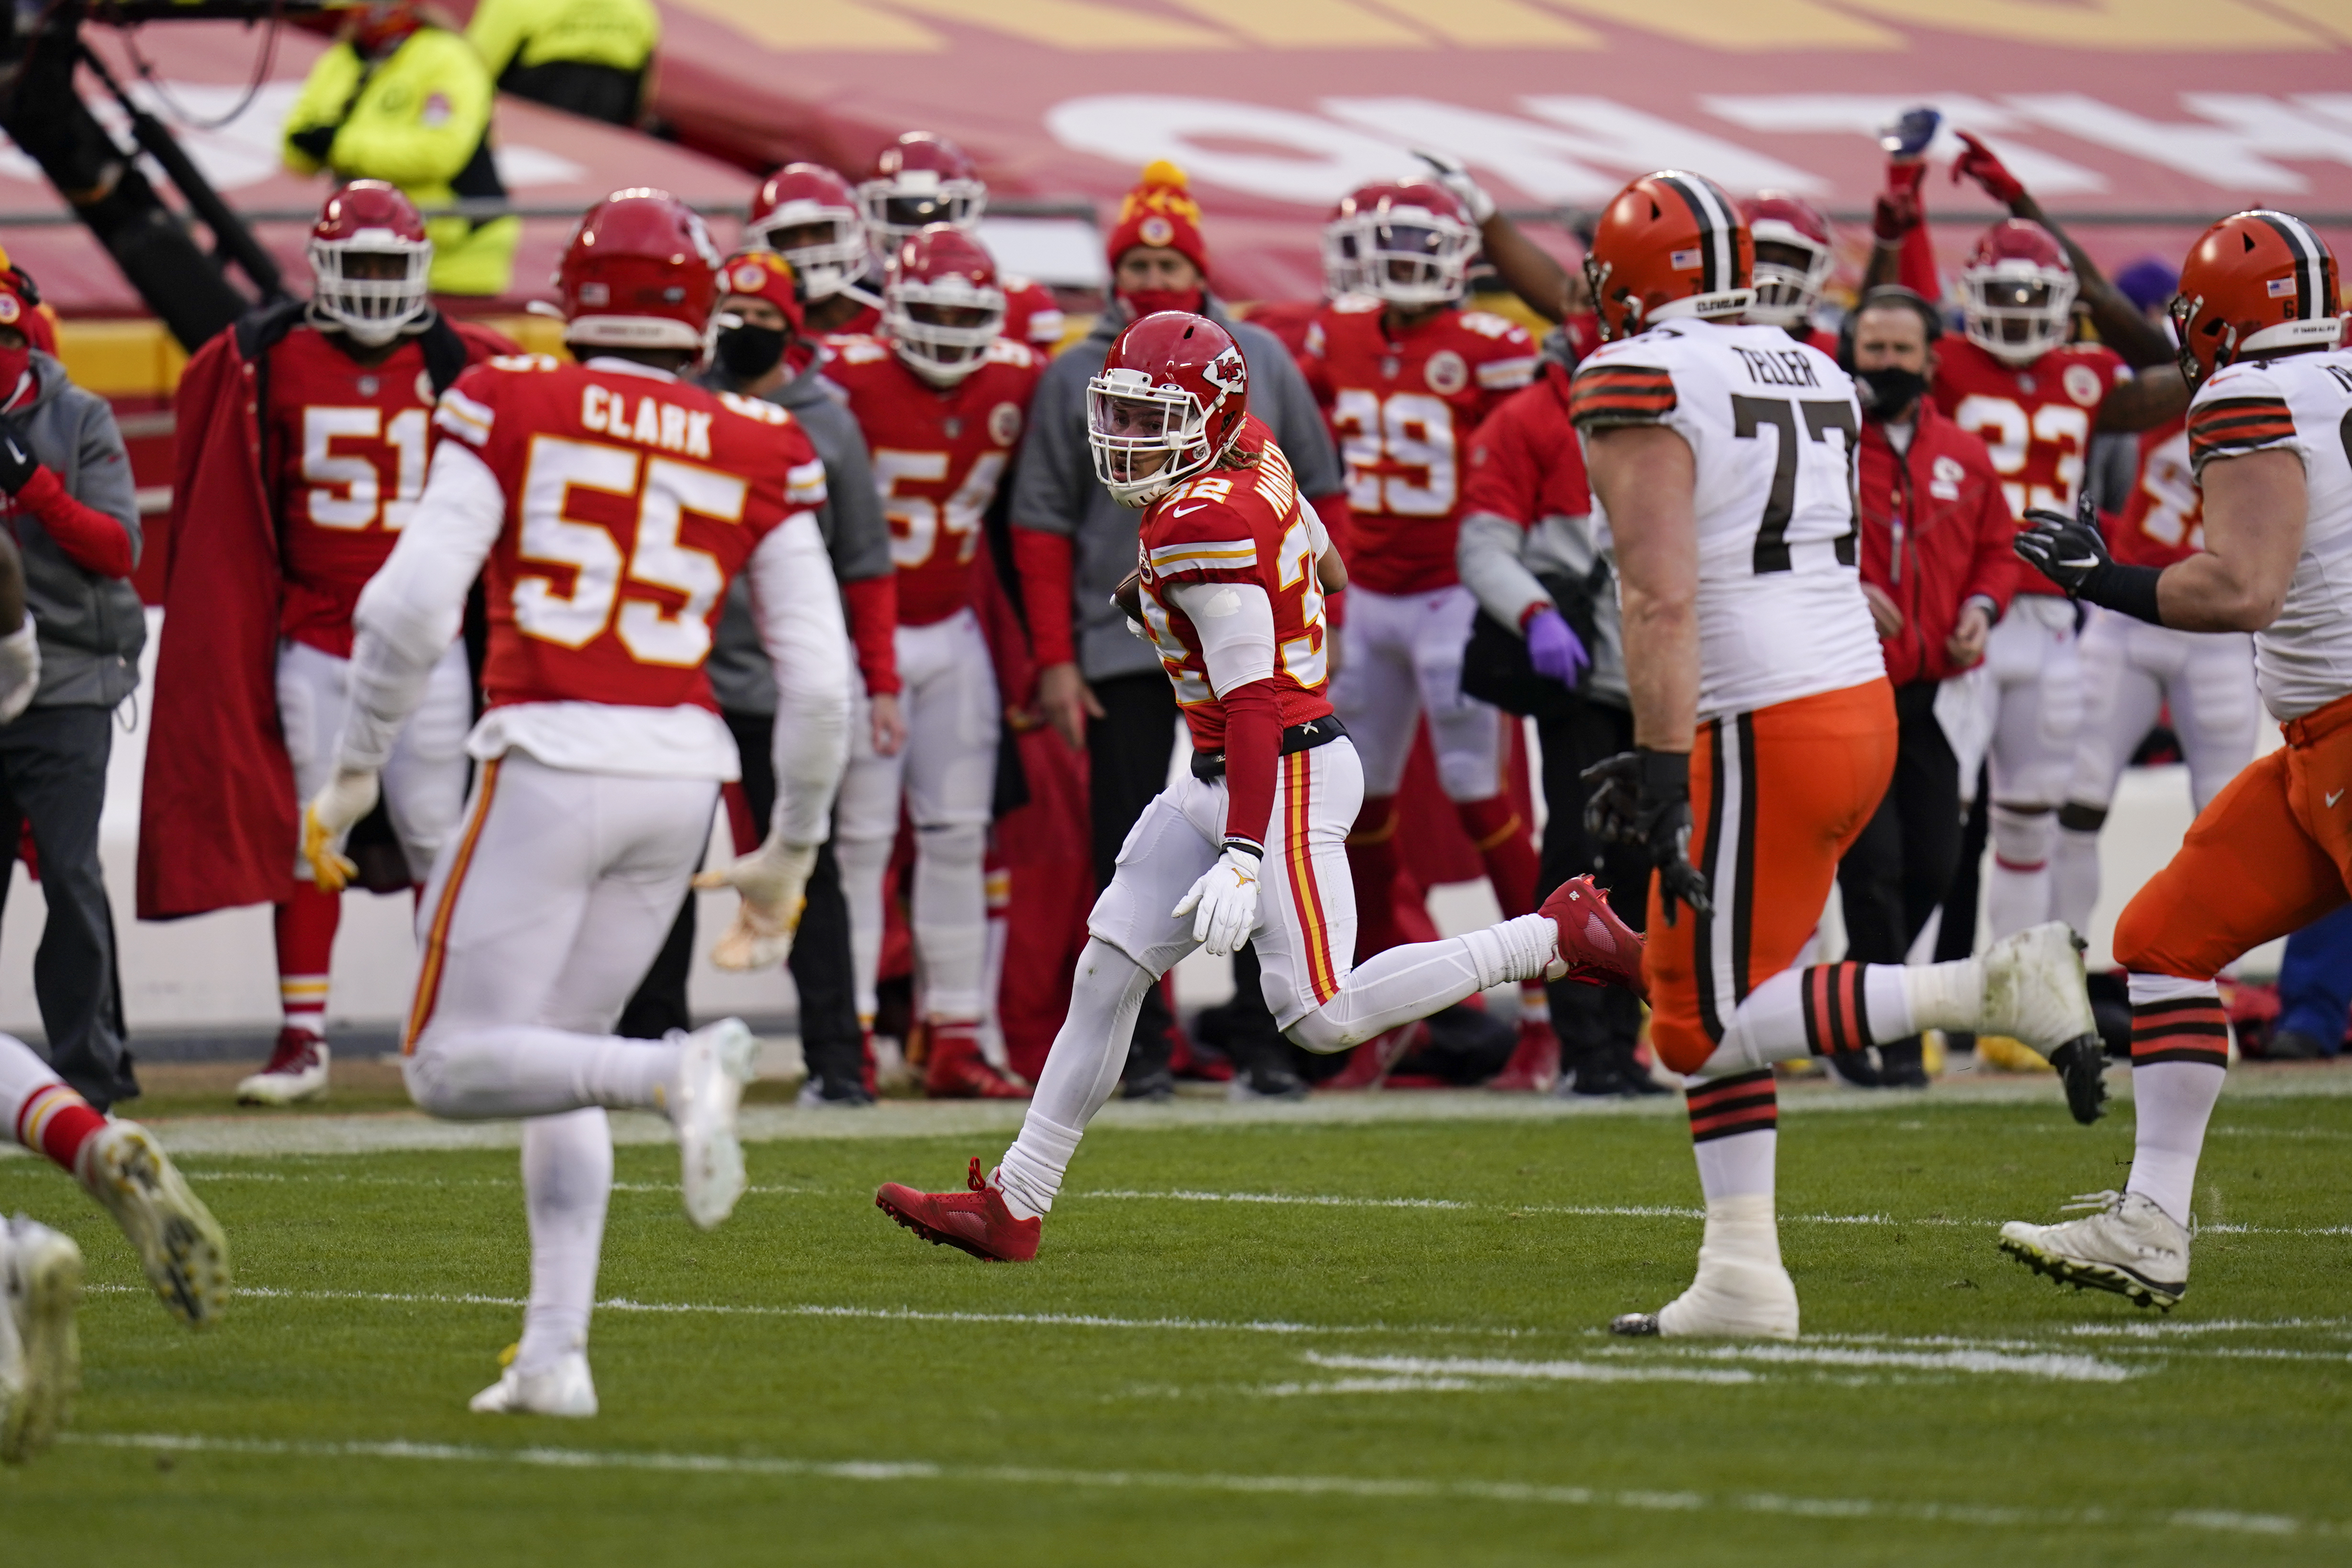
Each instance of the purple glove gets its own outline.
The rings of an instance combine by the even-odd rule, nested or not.
[[[1531,664],[1537,673],[1572,687],[1576,685],[1591,659],[1578,636],[1556,609],[1545,608],[1536,612],[1525,624],[1524,633]]]

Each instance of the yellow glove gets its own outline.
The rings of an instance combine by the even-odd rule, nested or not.
[[[728,867],[698,874],[691,884],[698,890],[735,889],[741,897],[734,922],[712,947],[711,959],[720,969],[748,971],[772,967],[788,957],[804,903],[804,888],[814,864],[817,846],[783,843],[772,835],[751,854],[735,859]]]
[[[341,847],[351,828],[373,810],[380,795],[377,772],[340,768],[327,785],[305,806],[301,828],[300,852],[312,872],[315,883],[321,892],[341,893],[356,873],[355,863],[341,852]]]

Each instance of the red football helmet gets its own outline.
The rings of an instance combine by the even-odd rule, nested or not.
[[[719,257],[699,216],[669,193],[648,187],[614,191],[585,213],[560,263],[554,280],[568,343],[594,347],[702,350],[719,291]]]
[[[310,311],[367,347],[381,347],[406,330],[422,328],[431,316],[428,279],[433,250],[418,210],[405,194],[387,182],[369,179],[350,182],[329,197],[310,232],[306,252],[315,278]]]
[[[1002,330],[1007,304],[992,256],[977,240],[949,225],[934,225],[902,241],[889,263],[884,288],[884,327],[897,354],[912,371],[936,385],[951,387],[982,366],[988,349]]]
[[[1407,307],[1454,302],[1465,293],[1468,267],[1479,246],[1478,228],[1459,199],[1436,183],[1409,179],[1364,185],[1342,199],[1323,230],[1323,254],[1327,287],[1333,294],[1359,292]]]
[[[1145,507],[1221,458],[1241,432],[1246,414],[1248,373],[1245,359],[1227,330],[1202,316],[1169,310],[1140,318],[1124,328],[1087,389],[1088,437],[1097,476],[1117,502],[1130,507]]]
[[[1635,179],[1615,196],[1599,219],[1584,264],[1603,341],[1631,336],[1661,320],[1689,318],[1729,321],[1741,318],[1753,303],[1753,239],[1734,204],[1717,185],[1702,176],[1669,169]]]
[[[2007,364],[2022,366],[2068,341],[2078,283],[2065,249],[2046,228],[2031,221],[2011,218],[1995,224],[1981,235],[1960,272],[1966,337]]]
[[[1799,332],[1809,327],[1834,261],[1832,232],[1828,219],[1816,206],[1787,192],[1766,191],[1741,204],[1741,214],[1749,230],[1754,249],[1753,283],[1756,299],[1748,311],[1748,320]]]
[[[858,187],[865,220],[877,248],[887,250],[926,227],[943,223],[962,230],[976,226],[985,207],[986,189],[971,157],[956,143],[929,131],[909,131],[878,153],[872,175]]]
[[[773,250],[790,259],[801,280],[805,298],[812,302],[841,294],[866,274],[870,255],[858,197],[840,174],[815,163],[794,162],[767,177],[755,194],[744,235],[748,246]]]
[[[799,337],[805,331],[804,312],[795,268],[789,258],[773,249],[749,246],[726,258],[720,280],[722,295],[761,298],[776,307],[785,319],[791,336]]]
[[[2200,236],[2183,267],[2170,313],[2179,340],[2179,366],[2192,389],[2214,371],[2249,354],[2338,344],[2347,328],[2340,310],[2336,265],[2327,244],[2305,222],[2283,212],[2253,209],[2218,221]]]

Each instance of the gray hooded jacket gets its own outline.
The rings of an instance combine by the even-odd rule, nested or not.
[[[1035,392],[1011,494],[1013,526],[1073,538],[1074,626],[1080,672],[1089,682],[1160,670],[1151,647],[1131,635],[1110,595],[1137,564],[1140,512],[1120,506],[1097,480],[1087,435],[1086,390],[1129,316],[1124,307],[1114,302],[1088,334],[1048,364]],[[1301,495],[1312,500],[1342,490],[1345,482],[1321,414],[1302,372],[1274,334],[1232,317],[1212,295],[1204,313],[1234,335],[1249,370],[1248,411],[1266,424],[1292,466]]]
[[[793,413],[809,436],[825,470],[827,498],[817,513],[817,521],[830,553],[836,580],[843,583],[879,577],[894,570],[888,528],[873,479],[864,434],[831,383],[823,377],[821,358],[766,397]],[[772,716],[778,707],[773,678],[751,611],[748,578],[740,574],[730,587],[707,667],[716,700],[724,711]],[[699,380],[713,391],[738,391],[725,371],[715,368]]]
[[[135,690],[147,627],[139,594],[128,580],[102,577],[76,564],[54,541],[36,513],[8,497],[0,497],[0,519],[15,537],[24,562],[27,607],[35,621],[43,665],[35,706],[115,706]],[[143,544],[134,483],[123,441],[106,399],[71,383],[62,364],[37,350],[31,356],[39,388],[31,404],[8,416],[18,423],[33,457],[56,473],[70,497],[120,522],[130,538],[134,562]]]

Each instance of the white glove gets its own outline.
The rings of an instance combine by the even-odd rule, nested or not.
[[[724,868],[698,874],[691,884],[700,890],[735,889],[741,896],[735,920],[711,949],[712,961],[720,968],[734,971],[763,970],[782,963],[789,955],[804,903],[804,887],[814,869],[818,846],[788,844],[772,834],[751,854],[740,857]]]
[[[303,810],[300,852],[311,869],[316,886],[324,893],[341,893],[356,873],[356,864],[340,852],[350,829],[373,810],[379,798],[378,773],[374,770],[341,768]]]
[[[38,687],[41,663],[34,620],[28,611],[18,631],[0,639],[0,724],[11,723],[27,708]]]
[[[1193,936],[1213,956],[1227,956],[1248,940],[1260,923],[1259,904],[1260,855],[1229,845],[1208,873],[1201,876],[1171,913],[1175,917],[1194,915]]]
[[[1495,214],[1497,206],[1491,195],[1471,175],[1463,161],[1450,155],[1423,149],[1413,149],[1413,154],[1430,166],[1434,172],[1438,183],[1462,201],[1475,224],[1481,226]]]

